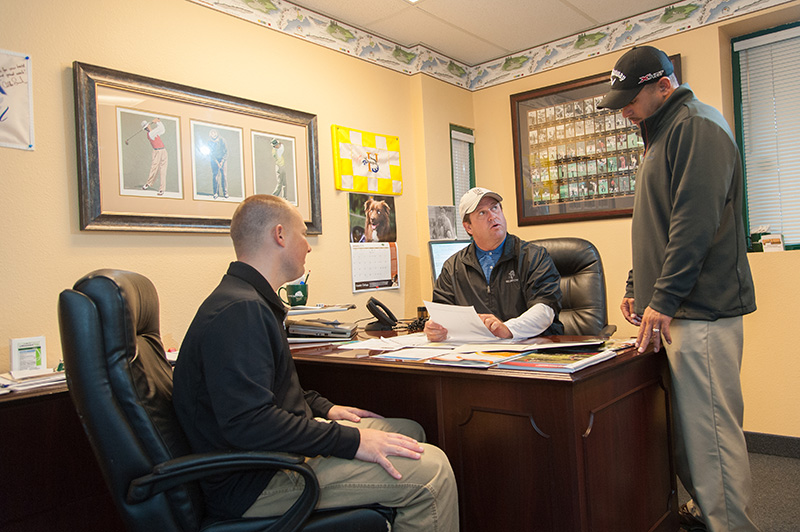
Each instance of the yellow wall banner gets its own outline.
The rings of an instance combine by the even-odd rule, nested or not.
[[[364,193],[373,193],[385,195],[402,195],[402,182],[399,143],[399,137],[371,133],[332,124],[332,140],[334,160],[335,187],[339,190]]]

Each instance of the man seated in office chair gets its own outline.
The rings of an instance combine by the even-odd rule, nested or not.
[[[425,530],[458,531],[457,489],[449,460],[439,448],[422,443],[425,431],[415,422],[403,419],[386,419],[362,409],[333,404],[315,392],[302,390],[289,350],[284,324],[286,310],[274,289],[304,273],[306,256],[310,251],[302,215],[284,199],[266,194],[248,197],[236,210],[231,221],[231,234],[237,258],[212,294],[203,302],[187,332],[175,370],[173,400],[179,420],[195,452],[226,450],[263,450],[304,454],[320,480],[321,494],[318,508],[358,506],[376,503],[398,509],[393,529],[398,532]],[[202,484],[210,515],[223,517],[280,515],[291,505],[304,486],[294,477],[284,473],[242,472]]]
[[[560,276],[547,251],[540,246],[526,242],[508,233],[502,207],[502,198],[498,193],[476,186],[463,195],[459,204],[459,213],[464,227],[474,241],[446,261],[433,289],[433,302],[474,307],[488,329],[498,338],[526,338],[542,334],[551,335],[563,334],[564,329],[558,317],[561,306]],[[424,329],[429,341],[444,341],[448,331],[436,322],[427,321]]]

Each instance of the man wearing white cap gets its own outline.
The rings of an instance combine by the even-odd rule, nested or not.
[[[460,198],[459,213],[464,227],[473,240],[471,244],[448,259],[436,281],[432,298],[433,302],[474,307],[490,331],[499,338],[525,338],[545,334],[563,334],[563,326],[558,319],[561,303],[560,276],[545,248],[524,241],[507,233],[506,222],[501,205],[502,197],[497,193],[481,187],[474,187]],[[447,336],[447,329],[429,320],[424,327],[429,341],[443,341]]]
[[[642,352],[652,340],[657,351],[663,339],[671,373],[676,469],[692,500],[681,508],[680,521],[685,530],[700,530],[749,532],[758,530],[748,513],[752,498],[749,462],[743,430],[743,404],[739,373],[743,348],[743,315],[756,310],[754,287],[746,255],[745,230],[742,217],[743,175],[740,153],[727,123],[717,110],[698,101],[688,85],[679,86],[670,61],[665,52],[649,46],[633,48],[620,58],[611,74],[611,89],[597,107],[618,109],[641,129],[646,151],[637,174],[632,227],[633,262],[621,308],[626,320],[639,327],[637,344]]]

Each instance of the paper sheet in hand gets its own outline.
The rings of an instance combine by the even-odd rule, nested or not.
[[[442,304],[424,301],[430,320],[446,328],[448,332],[447,342],[458,342],[495,341],[500,340],[488,330],[472,306],[461,306]]]

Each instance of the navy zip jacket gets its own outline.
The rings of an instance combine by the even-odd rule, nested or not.
[[[554,310],[554,322],[541,335],[561,335],[565,330],[558,318],[561,306],[560,276],[548,253],[543,247],[524,241],[509,233],[505,241],[502,254],[492,271],[488,285],[478,260],[474,241],[448,259],[436,281],[433,292],[433,302],[474,307],[478,314],[492,314],[504,321],[517,317],[539,302],[549,306]]]

